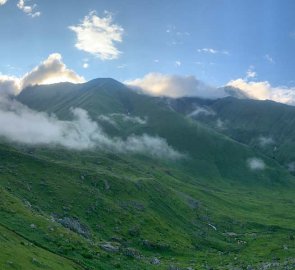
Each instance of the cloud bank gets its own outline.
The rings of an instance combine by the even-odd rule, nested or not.
[[[106,12],[106,17],[98,17],[95,11],[91,11],[88,15],[84,17],[83,21],[79,24],[75,26],[70,26],[69,29],[75,32],[77,40],[75,46],[78,49],[94,55],[99,58],[103,60],[109,60],[118,58],[121,53],[117,48],[115,44],[122,41],[122,37],[124,30],[121,26],[113,23],[113,19],[111,13]]]
[[[22,89],[30,85],[45,84],[49,84],[61,82],[65,82],[80,83],[85,81],[85,79],[77,74],[72,70],[68,69],[66,65],[62,62],[62,58],[60,54],[56,53],[49,55],[49,57],[23,76],[19,77],[3,75],[0,74],[0,94],[3,93],[11,95],[16,95],[20,93]]]
[[[8,0],[0,0],[0,5],[4,5],[7,1]]]
[[[240,78],[235,80],[231,80],[226,86],[231,86],[239,89],[246,94],[249,98],[261,100],[272,100],[277,102],[284,103],[292,105],[295,105],[295,88],[291,86],[291,88],[283,86],[274,87],[267,81],[251,81],[245,78]]]
[[[133,135],[128,137],[124,140],[118,137],[109,137],[97,123],[91,120],[86,110],[75,108],[71,110],[73,117],[73,121],[62,121],[58,119],[53,115],[49,115],[45,113],[33,111],[15,100],[1,97],[0,100],[0,136],[12,142],[21,143],[32,145],[41,145],[60,146],[75,150],[96,149],[121,153],[140,154],[144,154],[159,158],[178,159],[184,156],[168,145],[166,141],[159,137],[153,137],[146,134],[139,136]]]
[[[166,75],[159,73],[150,73],[141,78],[140,78],[134,80],[124,81],[129,86],[141,89],[145,93],[154,96],[165,96],[169,97],[176,98],[187,96],[195,96],[203,98],[213,98],[211,99],[227,96],[223,89],[219,89],[207,85],[198,80],[193,76]]]

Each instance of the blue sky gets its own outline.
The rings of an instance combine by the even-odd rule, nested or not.
[[[53,53],[60,53],[65,65],[87,80],[99,77],[111,77],[123,81],[143,77],[146,73],[155,72],[164,74],[191,75],[211,85],[220,86],[239,78],[245,78],[247,70],[256,74],[251,77],[253,81],[268,81],[273,87],[280,86],[292,87],[295,83],[294,79],[295,61],[295,1],[279,0],[233,0],[178,0],[136,0],[86,0],[36,0],[24,1],[22,8],[17,6],[20,0],[9,0],[0,6],[0,70],[1,74],[19,76],[28,72]],[[68,27],[80,26],[87,15],[91,17],[90,13],[101,19],[110,17],[110,25],[120,27],[120,41],[111,43],[121,53],[103,60],[98,54],[77,48],[77,33]],[[33,10],[23,9],[26,5],[32,7],[35,3]]]

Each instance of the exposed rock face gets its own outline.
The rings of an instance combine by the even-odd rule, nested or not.
[[[152,263],[150,264],[158,265],[162,262],[156,257],[155,257],[153,258],[152,258],[150,262]]]
[[[80,222],[77,218],[67,217],[63,217],[65,218],[60,218],[56,220],[65,227],[83,236],[88,238],[90,235],[90,233],[86,226],[80,223]]]
[[[119,252],[119,247],[112,244],[112,243],[107,242],[100,245],[100,247],[105,251],[113,253]]]

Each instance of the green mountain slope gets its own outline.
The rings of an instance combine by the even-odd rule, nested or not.
[[[187,156],[183,159],[175,160],[156,159],[144,154],[122,154],[98,150],[71,151],[58,147],[15,145],[3,142],[0,148],[0,178],[1,190],[0,219],[1,237],[6,234],[5,256],[0,257],[0,264],[12,268],[12,264],[19,265],[19,269],[30,269],[30,264],[39,262],[52,268],[57,263],[64,264],[65,269],[113,269],[245,269],[251,267],[259,269],[268,263],[292,266],[295,248],[294,238],[295,230],[294,197],[295,189],[294,178],[275,161],[246,145],[237,142],[218,132],[171,109],[165,100],[137,94],[116,81],[109,79],[98,79],[82,85],[61,84],[49,86],[36,86],[23,91],[18,100],[36,110],[54,113],[61,119],[71,119],[70,107],[85,108],[92,119],[96,120],[110,136],[126,137],[132,134],[147,134],[165,138],[170,146]],[[263,160],[266,168],[260,170],[250,170],[248,160],[254,157]],[[22,243],[33,243],[38,249],[35,253],[26,246],[22,249]],[[26,254],[11,260],[15,245],[17,251]],[[125,121],[127,117],[147,119],[141,122]],[[117,124],[100,120],[101,115],[108,117]]]
[[[236,99],[231,97],[213,101],[201,101],[198,99],[182,99],[174,101],[173,108],[182,113],[188,115],[197,108],[202,107],[210,111],[212,114],[200,113],[193,117],[198,121],[240,142],[255,148],[276,160],[292,172],[294,171],[295,151],[295,132],[295,107],[270,101],[261,101],[246,99]]]

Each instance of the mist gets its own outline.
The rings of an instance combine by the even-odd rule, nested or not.
[[[144,154],[158,158],[177,159],[182,158],[183,155],[169,146],[165,139],[144,134],[140,135],[131,135],[124,140],[118,137],[111,137],[103,131],[101,126],[90,118],[87,111],[79,108],[71,108],[72,117],[72,121],[64,121],[60,120],[54,115],[49,115],[43,112],[37,112],[25,106],[14,99],[1,97],[0,100],[0,136],[11,142],[17,143],[21,143],[29,145],[38,145],[59,146],[77,150],[97,150],[110,151],[119,153],[140,154]]]

